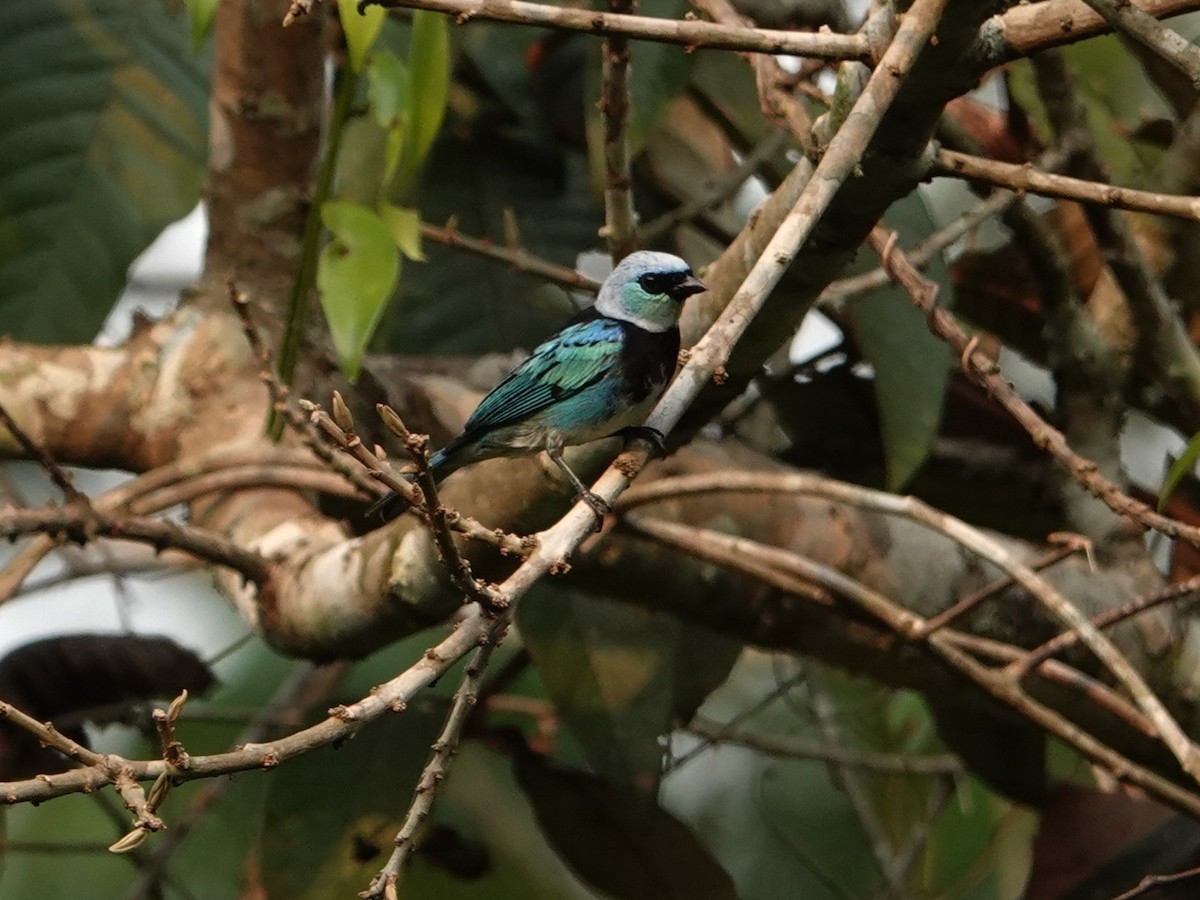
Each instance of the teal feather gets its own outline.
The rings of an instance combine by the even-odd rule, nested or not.
[[[470,434],[485,432],[523,420],[551,406],[575,396],[613,372],[621,354],[623,333],[620,323],[612,320],[592,319],[567,326],[553,338],[538,346],[527,360],[506,377],[480,404],[465,425],[464,432]]]

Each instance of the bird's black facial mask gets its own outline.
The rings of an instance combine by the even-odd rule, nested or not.
[[[670,272],[648,273],[638,278],[638,284],[647,294],[656,295],[666,295],[677,301],[681,302],[691,295],[705,291],[707,287],[692,275],[690,271]]]

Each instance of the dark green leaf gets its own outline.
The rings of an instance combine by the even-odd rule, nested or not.
[[[575,873],[589,884],[621,900],[736,900],[737,895],[730,876],[683,823],[653,802],[627,789],[617,788],[588,773],[560,768],[531,753],[522,753],[516,757],[516,778],[530,799],[544,834]]]
[[[540,593],[531,594],[520,608],[519,623],[528,648],[551,698],[579,743],[590,766],[610,781],[652,793],[657,788],[662,766],[662,736],[689,719],[702,700],[724,680],[740,650],[739,644],[711,632],[681,623],[678,619],[576,594]]]
[[[581,160],[575,156],[556,156],[537,146],[500,140],[495,134],[486,132],[463,137],[448,134],[437,143],[420,184],[420,207],[424,220],[442,222],[454,215],[463,233],[503,240],[505,207],[513,209],[524,249],[573,268],[579,251],[594,245],[603,215],[589,189]],[[398,352],[473,354],[533,347],[560,326],[576,309],[566,291],[506,266],[457,249],[426,243],[424,250],[430,262],[406,266],[397,301],[389,308],[384,328],[389,349]]]
[[[875,391],[887,468],[888,489],[899,490],[925,460],[937,435],[950,372],[951,354],[945,345],[931,334],[923,314],[912,305],[906,292],[894,285],[852,300],[850,308],[855,338],[865,358],[875,370]],[[930,233],[934,226],[919,195],[914,193],[895,205],[886,220],[908,241],[916,241]],[[943,296],[949,296],[946,267],[939,259],[926,274],[943,285]]]
[[[0,5],[0,174],[0,332],[20,339],[49,342],[91,341],[123,286],[129,264],[165,226],[190,210],[198,199],[207,147],[207,89],[205,67],[189,49],[186,17],[181,10],[173,16],[161,0],[93,0],[84,4],[55,0],[5,0]]]
[[[1138,60],[1126,50],[1116,36],[1103,36],[1062,49],[1076,79],[1101,156],[1111,169],[1112,183],[1139,186],[1146,184],[1147,177],[1161,153],[1148,142],[1131,139],[1131,135],[1146,119],[1171,116],[1171,111],[1146,76]],[[1014,64],[1010,71],[1009,85],[1015,99],[1033,118],[1044,144],[1053,144],[1045,111],[1038,96],[1030,62],[1023,60]]]
[[[378,722],[339,748],[321,748],[287,764],[272,779],[266,802],[260,846],[263,879],[271,897],[311,900],[356,895],[382,863],[411,799],[412,792],[441,724],[441,709],[410,709],[394,719]]]
[[[399,276],[400,256],[387,225],[372,211],[356,204],[342,201],[329,201],[322,207],[322,219],[334,237],[320,255],[317,281],[322,303],[343,370],[350,379],[356,378],[361,362],[361,358]]]

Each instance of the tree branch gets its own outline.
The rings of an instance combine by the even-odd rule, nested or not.
[[[388,8],[425,9],[454,16],[460,25],[474,18],[585,32],[603,36],[613,35],[682,45],[689,49],[728,49],[829,59],[871,59],[872,51],[862,36],[724,26],[702,21],[668,20],[635,15],[595,12],[590,10],[515,0],[359,0],[360,7],[379,5]]]

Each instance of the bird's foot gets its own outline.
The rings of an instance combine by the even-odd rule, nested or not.
[[[636,439],[642,439],[653,445],[658,456],[666,456],[665,435],[659,429],[648,426],[629,426],[616,431],[613,436],[622,437],[626,442]]]
[[[604,521],[611,510],[610,504],[601,497],[593,492],[585,490],[577,495],[576,499],[585,503],[592,510],[596,517],[595,531],[598,533],[602,530]]]

